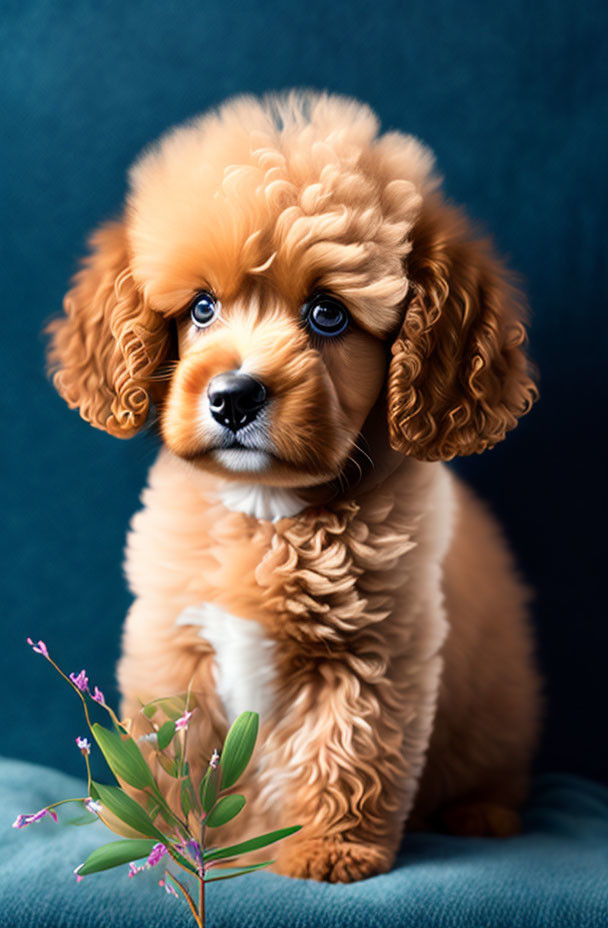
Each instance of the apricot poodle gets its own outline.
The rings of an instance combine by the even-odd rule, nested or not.
[[[263,733],[243,791],[249,797],[246,832],[299,822],[304,828],[280,848],[276,870],[294,876],[346,882],[389,869],[405,827],[442,827],[458,833],[506,835],[517,832],[537,726],[538,694],[524,590],[498,527],[482,505],[442,462],[494,447],[529,409],[537,395],[525,354],[522,298],[488,242],[478,239],[461,211],[444,201],[429,149],[401,132],[381,133],[371,110],[355,101],[330,94],[296,93],[262,98],[240,97],[164,136],[133,165],[124,214],[92,235],[91,251],[65,299],[63,316],[51,324],[50,364],[59,394],[91,424],[124,439],[151,425],[159,430],[163,444],[129,534],[126,564],[134,602],[127,617],[119,672],[124,714],[139,732],[149,731],[140,702],[193,688],[198,702],[189,738],[190,764],[202,768],[237,712],[259,711]]]

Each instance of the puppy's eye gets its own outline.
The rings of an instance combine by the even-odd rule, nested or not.
[[[307,328],[316,335],[327,337],[334,337],[342,334],[348,326],[350,321],[348,312],[343,304],[336,298],[328,294],[321,293],[316,295],[303,306],[302,313],[302,319]]]
[[[210,291],[201,291],[196,296],[190,308],[190,314],[193,324],[199,328],[206,328],[216,319],[220,311],[220,304]]]

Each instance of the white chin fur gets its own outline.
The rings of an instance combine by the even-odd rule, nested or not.
[[[227,483],[219,492],[219,496],[222,502],[229,510],[246,514],[260,520],[275,522],[282,518],[290,518],[296,515],[304,509],[307,504],[295,492],[287,489],[256,484]]]
[[[267,452],[258,450],[241,448],[229,448],[227,449],[217,449],[212,452],[212,455],[217,462],[227,469],[235,472],[258,473],[266,469],[269,465],[271,461],[271,457]]]

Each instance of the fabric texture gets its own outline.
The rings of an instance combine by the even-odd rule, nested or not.
[[[406,836],[397,862],[392,872],[351,885],[334,885],[289,879],[265,871],[210,885],[207,892],[208,928],[409,928],[422,925],[426,928],[604,928],[608,923],[608,789],[585,779],[563,775],[544,775],[537,780],[525,818],[525,834],[511,839],[468,839],[416,833]],[[84,783],[55,770],[12,760],[0,761],[0,899],[0,928],[148,928],[153,925],[174,928],[194,923],[184,901],[169,897],[157,884],[163,873],[159,868],[129,880],[127,866],[87,877],[77,886],[72,870],[97,846],[118,839],[100,824],[83,827],[55,825],[47,819],[20,832],[7,826],[21,812],[34,812],[56,799],[83,795]]]

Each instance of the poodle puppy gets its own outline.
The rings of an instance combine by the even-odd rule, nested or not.
[[[64,301],[64,315],[50,324],[50,365],[57,391],[93,426],[127,439],[153,422],[163,441],[127,541],[126,570],[135,599],[126,621],[119,673],[124,715],[146,732],[140,702],[192,688],[198,702],[189,737],[190,764],[201,769],[238,712],[259,711],[262,737],[244,786],[251,832],[299,822],[304,828],[280,847],[275,870],[293,876],[347,882],[389,869],[407,827],[442,827],[460,834],[507,835],[517,832],[537,726],[538,688],[526,611],[526,593],[494,519],[442,462],[494,447],[530,408],[537,394],[526,359],[523,300],[488,242],[478,238],[460,210],[444,201],[430,151],[410,135],[380,132],[374,113],[356,101],[333,95],[297,92],[278,96],[237,98],[164,136],[133,165],[123,215],[94,232],[90,252]]]

